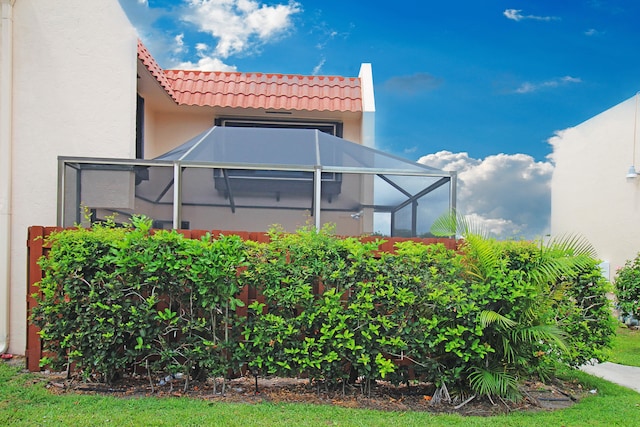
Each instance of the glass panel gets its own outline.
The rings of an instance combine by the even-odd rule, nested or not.
[[[411,204],[399,210],[393,215],[392,228],[391,232],[393,237],[414,237],[412,230],[412,206]]]
[[[368,168],[394,170],[405,170],[413,172],[443,174],[441,171],[333,136],[316,130],[304,129],[254,128],[232,127],[214,127],[161,156],[156,160],[174,160],[239,164],[243,163],[255,165],[296,165],[312,167],[319,164],[323,166],[332,167]],[[320,160],[316,156],[316,140],[319,148]]]
[[[274,224],[279,224],[291,231],[304,224],[311,214],[313,199],[313,174],[302,171],[282,171],[206,168],[192,168],[184,168],[182,179],[182,200],[183,204],[182,219],[190,223],[191,228],[226,230],[265,231]],[[339,184],[336,189],[327,189],[333,191],[340,191]]]
[[[424,173],[442,173],[442,171],[404,159],[352,142],[325,134],[322,133],[318,134],[320,150],[320,159],[322,166],[333,167],[354,167],[361,168],[401,170]]]
[[[437,218],[446,213],[449,212],[449,186],[445,185],[422,197],[418,200],[417,221],[417,235],[421,237],[433,237],[430,231],[433,223]]]
[[[71,227],[82,222],[82,213],[80,208],[79,193],[78,184],[79,186],[78,175],[78,165],[74,164],[64,164],[64,186],[61,190],[63,195],[63,210],[62,227]]]
[[[161,160],[180,160],[198,162],[209,162],[239,164],[243,163],[255,165],[263,164],[282,165],[295,165],[314,166],[316,162],[315,137],[316,131],[305,129],[275,129],[253,128],[215,127],[210,132],[202,134],[156,159]]]
[[[287,165],[307,165],[312,166],[316,164],[314,140],[309,137],[316,131],[292,129],[237,128],[217,128],[213,134],[214,138],[210,148],[200,154],[196,154],[198,159],[211,156],[217,162],[232,163]]]
[[[69,162],[64,165],[64,185],[62,189],[64,201],[62,222],[63,226],[72,226],[78,224],[86,226],[92,221],[104,220],[111,216],[117,223],[119,220],[118,215],[122,213],[127,218],[133,210],[135,203],[135,191],[136,173],[132,165],[114,164],[93,164],[78,162]]]
[[[384,236],[391,236],[391,212],[382,212],[376,211],[374,214],[374,234]]]
[[[153,219],[171,223],[173,194],[172,186],[172,168],[155,166],[146,167],[122,164],[67,163],[65,167],[64,198],[63,226],[71,226],[75,224],[90,225],[85,213],[91,213],[90,221],[103,221],[111,217],[116,223],[129,222],[132,214],[143,214]],[[164,194],[163,188],[168,189]]]
[[[162,203],[167,204],[171,204],[173,200],[173,165],[168,165],[164,166],[151,166],[145,167],[141,166],[136,168],[137,175],[136,188],[136,198],[154,204]]]
[[[335,183],[324,178],[322,183],[321,218],[322,224],[332,223],[336,225],[336,233],[340,235],[354,235],[369,234],[373,232],[373,175],[341,173],[337,175],[342,190],[338,193],[329,190],[334,188]]]

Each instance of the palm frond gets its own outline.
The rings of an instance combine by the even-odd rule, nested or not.
[[[530,277],[535,283],[539,285],[556,282],[564,278],[576,276],[581,271],[591,266],[594,258],[596,258],[596,252],[592,245],[582,236],[574,234],[568,234],[553,238],[546,244],[541,245],[540,250],[540,256],[536,269],[530,272]]]
[[[483,328],[485,328],[491,324],[496,323],[498,324],[498,326],[506,330],[513,329],[518,323],[504,316],[499,313],[492,310],[483,310],[478,317],[478,319]]]
[[[597,252],[591,243],[584,237],[578,234],[572,233],[568,233],[552,238],[546,246],[553,250],[560,250],[568,255],[575,256],[583,255],[592,258],[597,258]]]
[[[567,351],[567,345],[565,341],[566,333],[556,326],[554,325],[532,325],[513,329],[511,332],[511,337],[514,342],[532,343],[539,342],[544,342],[556,345],[561,351]]]
[[[435,220],[430,230],[432,234],[443,237],[450,236],[460,236],[465,238],[470,235],[477,235],[488,239],[488,233],[484,227],[479,223],[471,220],[466,216],[456,212],[455,210],[442,215]]]
[[[474,392],[480,395],[484,395],[489,397],[494,396],[499,396],[511,400],[518,400],[521,396],[518,390],[518,385],[516,376],[503,369],[486,369],[478,367],[472,367],[471,372],[468,376],[469,386]]]
[[[430,231],[433,235],[441,237],[448,237],[460,235],[462,231],[459,227],[457,215],[453,212],[449,212],[438,217],[434,222],[431,227]]]
[[[515,346],[512,346],[512,341],[510,338],[510,334],[504,334],[501,338],[503,354],[509,364],[514,364],[518,356],[516,352]]]

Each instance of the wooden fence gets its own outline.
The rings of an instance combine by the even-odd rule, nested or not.
[[[28,321],[32,309],[37,303],[33,295],[39,293],[39,288],[35,285],[42,279],[43,273],[37,261],[43,256],[46,256],[50,248],[47,244],[46,239],[51,233],[63,230],[63,228],[57,227],[31,226],[28,230],[27,248],[28,252],[27,305],[27,332],[26,361],[27,369],[32,372],[40,370],[39,362],[43,355],[41,342],[39,334],[39,329]],[[209,233],[215,238],[220,235],[237,235],[246,240],[261,242],[269,242],[269,237],[266,233],[241,231],[203,230],[178,230],[185,238],[199,239]],[[429,244],[441,243],[450,249],[455,249],[457,245],[456,239],[442,238],[394,238],[384,237],[385,242],[379,246],[379,252],[393,252],[396,243],[409,240]],[[245,306],[237,308],[237,314],[243,316],[247,314],[247,306],[256,300],[261,300],[262,296],[256,294],[255,289],[245,286],[237,297],[244,302]],[[362,241],[372,241],[380,238],[373,236],[361,237]]]

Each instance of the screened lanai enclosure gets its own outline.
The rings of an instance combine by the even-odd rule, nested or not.
[[[133,214],[143,214],[153,219],[153,227],[211,230],[265,231],[275,224],[292,232],[304,225],[322,226],[327,223],[335,224],[336,233],[343,235],[379,234],[389,236],[427,236],[435,218],[456,208],[456,174],[428,167],[312,129],[225,127],[215,126],[154,160],[135,160],[59,157],[58,225],[71,226],[114,216],[116,222],[127,222]]]

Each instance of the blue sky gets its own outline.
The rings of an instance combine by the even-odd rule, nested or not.
[[[639,90],[640,57],[634,54],[640,41],[637,19],[640,15],[640,2],[631,0],[507,0],[411,1],[397,2],[334,0],[263,1],[257,0],[119,0],[147,47],[163,68],[229,69],[238,71],[356,76],[363,61],[372,64],[376,101],[376,146],[380,149],[441,168],[455,168],[460,172],[462,204],[468,213],[496,227],[496,233],[530,236],[548,233],[549,184],[553,166],[547,158],[552,149],[547,141],[557,131],[574,126],[628,98]],[[504,197],[522,192],[539,195],[538,199],[513,202]],[[494,197],[491,207],[464,197]],[[486,188],[494,179],[510,181],[512,187],[497,186]]]

